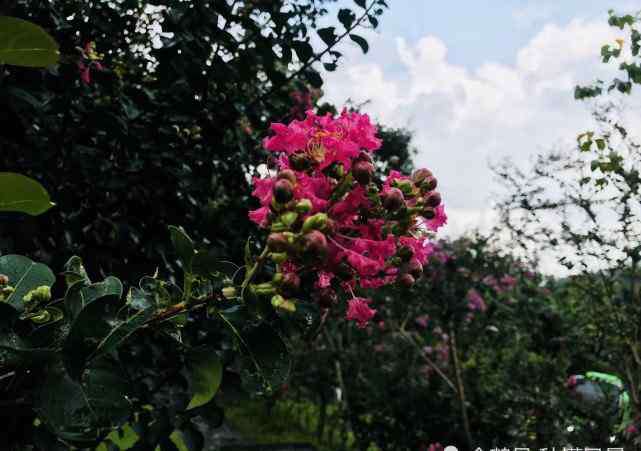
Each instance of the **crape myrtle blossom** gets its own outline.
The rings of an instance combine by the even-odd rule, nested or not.
[[[277,170],[274,176],[253,179],[253,195],[261,206],[249,213],[249,218],[260,227],[270,232],[267,242],[270,258],[275,262],[277,271],[273,283],[276,293],[273,305],[295,307],[294,297],[307,289],[322,308],[329,308],[338,300],[337,292],[348,293],[352,299],[348,304],[347,317],[363,328],[377,311],[368,306],[368,301],[355,295],[353,290],[375,288],[395,283],[410,287],[422,273],[424,264],[434,251],[431,241],[433,234],[448,221],[437,190],[437,181],[430,170],[420,168],[411,177],[392,170],[383,181],[377,179],[371,154],[381,146],[375,127],[367,115],[344,111],[336,117],[329,114],[320,117],[309,110],[303,120],[293,120],[288,124],[275,123],[271,125],[272,135],[263,140],[264,148],[274,153]],[[299,279],[292,285],[293,276],[287,276],[292,271]]]

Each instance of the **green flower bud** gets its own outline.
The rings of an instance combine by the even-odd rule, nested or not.
[[[28,292],[23,298],[23,302],[26,303],[37,302],[35,303],[46,302],[51,299],[51,294],[50,287],[46,286],[40,286]]]
[[[222,290],[223,297],[227,299],[233,299],[237,297],[237,292],[236,288],[232,286],[227,286],[229,287],[224,287]]]
[[[298,217],[298,213],[291,211],[290,211],[281,215],[279,219],[285,226],[289,228],[290,227],[294,224]]]
[[[277,222],[272,223],[271,227],[271,231],[274,232],[283,232],[287,230],[287,226],[285,225],[281,222],[277,221]]]
[[[290,300],[285,299],[282,295],[276,295],[271,298],[271,304],[276,308],[285,310],[291,312],[295,312],[296,308],[295,304]]]
[[[408,180],[395,180],[393,184],[403,192],[403,194],[408,195],[412,193],[414,187],[412,183]]]
[[[280,284],[283,280],[283,273],[277,272],[279,273],[275,273],[272,279],[272,283],[276,284],[276,285]]]
[[[288,256],[289,255],[285,252],[277,253],[272,252],[271,254],[270,252],[270,257],[275,263],[279,264],[283,263],[287,260]]]
[[[318,213],[311,216],[306,219],[303,224],[302,228],[302,232],[306,233],[312,230],[320,230],[324,228],[327,224],[328,218],[327,214],[323,213]]]
[[[313,207],[312,202],[308,199],[301,199],[296,205],[295,207],[297,212],[304,214],[309,212],[311,211]]]
[[[267,283],[255,284],[257,285],[252,285],[252,288],[255,294],[260,295],[271,295],[276,293],[276,289],[272,283],[270,282],[265,282]]]

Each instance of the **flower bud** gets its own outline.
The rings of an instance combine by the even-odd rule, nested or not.
[[[274,185],[273,190],[274,197],[278,203],[286,203],[290,201],[293,197],[293,187],[292,183],[288,180],[282,179],[278,179]]]
[[[309,212],[311,211],[313,207],[312,202],[308,199],[300,199],[302,200],[298,201],[295,207],[297,212],[304,214]]]
[[[15,290],[16,289],[12,286],[7,286],[5,287],[0,289],[0,294],[1,294],[6,297],[10,296]]]
[[[298,213],[291,211],[290,211],[281,215],[279,219],[281,223],[283,223],[287,228],[291,227],[295,222],[298,217]]]
[[[404,273],[403,275],[402,273],[398,279],[398,282],[400,285],[408,288],[414,285],[415,281],[415,279],[412,275],[408,273]]]
[[[441,197],[440,193],[439,193],[435,191],[431,192],[426,196],[425,201],[426,206],[431,207],[437,207],[441,202]]]
[[[372,163],[362,160],[364,161],[357,161],[354,165],[352,169],[352,173],[354,178],[360,185],[365,185],[371,182],[372,176],[374,172],[374,167]]]
[[[276,308],[285,310],[291,312],[295,312],[296,308],[295,304],[290,300],[285,299],[282,295],[276,295],[271,298],[271,304]]]
[[[413,276],[415,278],[420,278],[423,272],[423,267],[421,263],[416,259],[411,259],[413,260],[410,260],[407,266],[407,272]]]
[[[302,237],[302,254],[304,258],[309,258],[313,260],[318,260],[322,259],[327,255],[328,249],[327,239],[324,234],[317,230],[313,230]]]
[[[0,274],[0,286],[4,286],[8,285],[9,281],[9,277],[4,274]]]
[[[283,263],[287,260],[288,256],[289,255],[285,252],[277,253],[272,252],[271,254],[270,252],[270,257],[274,263],[280,264]]]
[[[50,301],[51,297],[51,292],[49,286],[40,286],[28,292],[23,298],[23,302],[26,303],[36,302],[37,303]]]
[[[328,217],[326,213],[318,213],[308,217],[304,222],[302,228],[302,232],[304,233],[308,232],[312,230],[317,230],[322,229],[326,227],[328,221]]]
[[[253,285],[251,286],[253,290],[256,295],[270,295],[275,294],[276,290],[275,286],[270,282],[266,282],[264,283]]]
[[[292,168],[297,171],[305,171],[309,169],[312,165],[312,160],[306,153],[300,152],[289,156],[289,163]]]
[[[293,170],[289,169],[285,169],[280,171],[277,175],[277,179],[281,180],[287,180],[293,185],[297,184],[297,179],[296,175]]]
[[[271,233],[267,239],[267,245],[270,250],[276,252],[282,252],[286,251],[289,247],[289,242],[285,234],[281,233]]]
[[[383,205],[387,210],[392,211],[396,211],[404,205],[404,199],[403,194],[400,189],[396,188],[390,188],[389,190],[383,193]]]
[[[423,181],[432,176],[432,172],[430,170],[423,168],[422,168],[415,171],[412,176],[412,180],[413,180],[415,184],[420,185]]]
[[[291,296],[297,293],[300,287],[301,282],[300,278],[297,274],[293,273],[286,273],[283,277],[281,284],[281,289],[282,287],[283,293],[287,296]]]
[[[420,184],[421,192],[426,193],[430,191],[432,191],[437,188],[438,183],[436,178],[432,176],[429,176]]]
[[[425,207],[422,212],[422,216],[426,219],[430,220],[435,218],[436,216],[436,212],[434,208],[432,207]]]
[[[233,299],[237,297],[237,291],[235,287],[231,286],[227,286],[222,289],[222,294],[225,299]]]

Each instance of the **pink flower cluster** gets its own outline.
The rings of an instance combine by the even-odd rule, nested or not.
[[[316,115],[309,110],[304,120],[293,120],[288,124],[274,123],[271,127],[274,134],[264,140],[264,148],[276,154],[278,172],[267,178],[253,178],[253,195],[260,201],[260,208],[249,212],[250,219],[263,228],[269,230],[268,247],[282,277],[277,277],[279,296],[293,296],[311,275],[314,296],[323,307],[328,307],[335,302],[337,288],[349,293],[353,297],[346,316],[363,328],[376,312],[366,301],[353,295],[355,288],[375,288],[394,283],[410,287],[422,273],[423,266],[432,252],[431,235],[446,223],[447,219],[439,193],[435,191],[438,182],[429,169],[418,170],[410,177],[392,170],[383,181],[377,180],[371,154],[382,145],[367,115],[344,111],[337,117]],[[280,279],[293,281],[284,288]]]
[[[486,285],[490,287],[497,293],[501,293],[512,290],[514,288],[515,288],[518,282],[516,278],[510,275],[506,274],[499,279],[493,276],[489,275],[483,278],[482,282]]]

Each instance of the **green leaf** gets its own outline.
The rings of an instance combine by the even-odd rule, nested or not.
[[[40,27],[30,22],[17,18],[4,16],[0,16],[0,63],[29,67],[47,67],[58,63],[59,55],[58,45],[53,38]]]
[[[124,378],[122,370],[113,363],[102,360],[83,372],[79,381],[72,380],[61,367],[53,369],[42,383],[36,398],[35,409],[40,419],[63,440],[78,444],[94,442],[110,430],[125,424],[130,414],[130,404],[127,398],[131,384]]]
[[[86,281],[81,281],[70,286],[65,295],[65,308],[73,321],[87,305],[95,301],[104,297],[112,297],[118,299],[122,298],[123,290],[123,286],[121,281],[117,277],[109,276],[102,282],[87,285]]]
[[[335,27],[327,27],[325,28],[319,29],[317,32],[320,37],[326,45],[330,47],[334,44],[336,40]]]
[[[38,364],[45,364],[53,360],[56,356],[56,350],[47,348],[35,348],[11,330],[0,335],[0,367],[10,368],[20,366],[27,367],[32,367]]]
[[[291,368],[291,357],[284,342],[275,330],[266,323],[259,326],[243,332],[242,339],[245,354],[241,374],[243,384],[248,390],[258,393],[271,393],[287,381]]]
[[[87,284],[92,284],[85,269],[81,258],[77,256],[73,256],[64,264],[64,274],[66,283],[68,287],[78,282],[84,282]]]
[[[191,238],[181,229],[175,226],[169,226],[172,242],[175,250],[182,264],[183,270],[187,273],[191,273],[192,263],[195,253],[194,244]]]
[[[363,53],[367,53],[369,49],[369,46],[366,40],[360,36],[354,34],[350,34],[349,36],[352,41],[353,41],[360,46]]]
[[[81,374],[84,368],[94,360],[102,356],[113,352],[135,332],[145,325],[157,309],[151,308],[140,311],[131,312],[125,309],[123,318],[117,316],[121,311],[122,303],[117,299],[107,296],[93,301],[82,310],[73,323],[63,347],[63,360],[68,372],[72,378],[77,379]]]
[[[354,0],[355,3],[362,8],[366,8],[366,0]]]
[[[207,348],[193,350],[188,353],[187,358],[188,377],[191,391],[193,395],[187,408],[187,410],[199,407],[211,401],[218,390],[221,384],[223,368],[221,360],[213,349]]]
[[[23,175],[9,172],[0,172],[0,212],[19,212],[34,215],[42,214],[55,205],[51,201],[47,192],[39,183],[32,179]]]
[[[0,273],[9,277],[9,285],[13,287],[15,291],[7,297],[5,301],[20,312],[24,309],[23,298],[28,292],[40,286],[47,286],[51,287],[55,281],[55,277],[52,271],[46,265],[34,262],[30,259],[26,257],[18,255],[5,255],[0,258]]]
[[[349,9],[343,8],[344,9],[340,9],[338,15],[338,19],[345,28],[348,29],[350,28],[356,18],[354,13]]]
[[[313,57],[314,53],[313,49],[309,43],[305,41],[293,41],[292,46],[301,62],[306,62]]]

